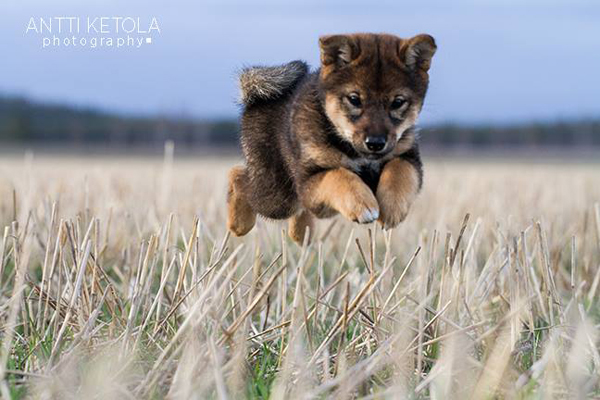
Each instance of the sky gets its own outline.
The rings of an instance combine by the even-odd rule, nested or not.
[[[421,117],[422,123],[508,123],[600,117],[600,2],[596,0],[530,0],[478,1],[474,0],[374,1],[322,1],[314,0],[272,1],[230,0],[221,1],[175,0],[164,1],[132,0],[0,0],[0,94],[24,96],[36,100],[56,102],[133,115],[159,114],[198,118],[232,117],[238,115],[236,71],[245,66],[277,64],[302,58],[316,68],[319,60],[318,37],[326,34],[356,32],[386,32],[406,37],[428,32],[436,38],[438,49],[432,64],[430,90]],[[112,24],[104,34],[84,32],[88,17],[140,17],[140,30],[147,30],[154,16],[160,30],[145,34],[132,34],[136,38],[151,37],[152,42],[136,47],[43,46],[43,37],[72,37],[62,32],[57,34],[56,23],[50,33],[28,29],[32,17],[40,29],[39,20],[62,16],[79,17],[82,28],[74,40],[127,37],[123,31],[116,33]]]

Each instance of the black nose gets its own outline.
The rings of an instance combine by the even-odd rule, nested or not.
[[[365,143],[367,147],[370,151],[376,152],[380,151],[384,148],[386,143],[386,139],[385,136],[367,136],[365,139]]]

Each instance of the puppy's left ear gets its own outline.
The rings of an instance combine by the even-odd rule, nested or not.
[[[434,38],[427,34],[421,34],[407,40],[403,45],[404,62],[407,67],[412,70],[420,70],[426,72],[430,69],[432,58],[436,51],[437,47]]]

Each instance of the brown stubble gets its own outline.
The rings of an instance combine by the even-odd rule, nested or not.
[[[20,212],[15,222],[12,207],[0,207],[0,220],[9,225],[0,227],[0,257],[5,273],[1,284],[4,334],[6,393],[24,386],[27,397],[70,398],[156,398],[192,394],[198,397],[214,397],[225,392],[232,398],[261,395],[246,390],[275,376],[286,398],[309,397],[334,398],[341,393],[356,397],[375,392],[388,397],[480,398],[593,397],[598,391],[597,373],[599,364],[597,315],[599,285],[600,181],[594,164],[532,164],[530,160],[460,163],[431,160],[423,198],[411,210],[411,222],[393,232],[372,231],[341,221],[304,248],[286,245],[279,224],[261,224],[253,240],[233,240],[223,230],[226,216],[213,206],[223,200],[231,161],[183,160],[173,163],[172,202],[158,208],[160,195],[153,182],[155,162],[127,160],[126,168],[112,160],[36,159],[33,170],[26,171],[20,158],[5,160],[2,166],[9,183],[0,187],[10,197],[15,190]],[[83,233],[99,220],[102,239],[98,253]],[[36,237],[53,244],[45,286],[42,272],[45,249]],[[36,317],[39,295],[50,302],[40,324]],[[51,365],[39,344],[41,340],[57,350]],[[61,200],[53,230],[51,210],[42,204],[56,201]],[[81,186],[89,178],[90,203],[80,202]],[[64,334],[59,337],[74,292],[78,294]],[[171,302],[179,276],[183,276],[180,301]],[[85,295],[91,285],[97,285],[97,297]],[[265,352],[272,352],[273,358],[262,369]],[[84,215],[89,211],[85,221],[62,219]],[[77,292],[78,271],[82,271],[80,288]],[[557,192],[548,180],[565,189]],[[29,214],[37,217],[27,225]],[[554,279],[548,277],[549,263]]]

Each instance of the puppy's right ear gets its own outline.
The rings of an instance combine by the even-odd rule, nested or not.
[[[324,36],[320,37],[319,42],[321,58],[321,63],[324,67],[333,65],[340,66],[344,66],[348,64],[358,56],[358,48],[352,37],[345,35],[331,35],[329,36]]]

